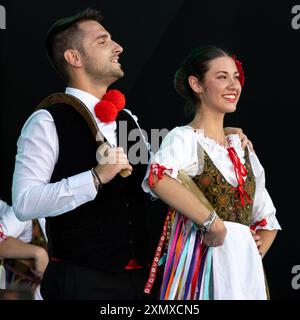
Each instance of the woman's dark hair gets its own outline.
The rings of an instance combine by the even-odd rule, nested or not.
[[[188,115],[194,115],[196,112],[197,105],[199,105],[199,98],[195,94],[190,86],[188,81],[188,77],[192,75],[196,77],[201,82],[203,82],[206,73],[209,69],[209,62],[216,58],[227,56],[230,56],[229,51],[213,46],[205,45],[207,46],[199,46],[192,50],[188,56],[184,60],[179,70],[175,73],[174,84],[176,90],[178,94],[186,100],[185,111]]]

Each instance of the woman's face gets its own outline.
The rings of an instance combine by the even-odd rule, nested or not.
[[[235,63],[233,59],[227,56],[225,57],[220,57],[210,61],[209,65],[209,69],[206,74],[203,82],[201,86],[202,88],[200,95],[201,101],[201,106],[206,106],[212,108],[216,111],[224,113],[232,112],[236,110],[236,106],[240,96],[241,92],[241,85],[239,79],[239,74]]]

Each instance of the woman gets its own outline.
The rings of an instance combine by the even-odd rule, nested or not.
[[[276,211],[265,187],[264,171],[256,155],[247,148],[243,150],[238,135],[224,136],[223,124],[225,113],[235,112],[244,82],[244,76],[241,63],[224,50],[211,46],[197,48],[191,52],[175,75],[175,89],[187,102],[187,106],[194,112],[194,118],[188,125],[174,128],[165,138],[158,152],[152,160],[143,184],[144,190],[161,199],[174,209],[170,209],[152,267],[149,280],[144,291],[149,292],[154,281],[160,253],[164,253],[160,261],[165,263],[160,299],[267,299],[265,280],[262,263],[262,258],[270,247],[280,227],[275,216]],[[192,178],[197,187],[207,198],[202,198],[191,190],[193,184],[185,185],[186,175]]]
[[[0,199],[0,284],[0,288],[13,290],[26,289],[33,293],[35,300],[42,300],[39,284],[48,263],[47,245],[47,241],[45,233],[45,218],[38,219],[22,222],[17,219],[12,207]],[[6,269],[2,266],[3,263]]]

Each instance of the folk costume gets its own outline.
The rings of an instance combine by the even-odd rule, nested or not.
[[[47,250],[47,238],[45,232],[45,219],[42,218],[24,222],[19,221],[16,217],[11,206],[7,205],[4,201],[0,200],[0,243],[4,241],[8,237],[12,237],[33,245],[39,246]],[[40,292],[40,280],[32,272],[30,269],[34,267],[32,259],[4,259],[0,257],[0,264],[2,264],[2,272],[0,277],[2,284],[1,289],[21,290],[23,289],[31,291],[35,300],[42,300]]]
[[[190,189],[197,187],[205,197],[205,201],[213,208],[224,222],[227,229],[227,234],[223,245],[218,247],[206,247],[202,241],[202,236],[197,225],[171,207],[167,215],[162,235],[155,256],[148,281],[145,287],[145,292],[150,292],[156,276],[158,266],[164,264],[163,282],[161,287],[160,300],[186,300],[213,299],[217,300],[236,299],[267,299],[267,290],[261,256],[251,233],[249,229],[281,230],[275,215],[276,210],[265,187],[265,175],[264,170],[256,155],[247,148],[243,150],[238,135],[228,135],[229,147],[225,147],[205,136],[205,131],[187,126],[177,127],[170,132],[163,141],[159,150],[152,159],[143,184],[144,191],[150,193],[153,197],[157,197],[151,190],[149,186],[152,182],[152,176],[155,172],[160,180],[166,174],[179,181]]]
[[[144,194],[140,187],[146,168],[146,164],[132,164],[133,168],[132,174],[125,179],[119,175],[97,190],[94,183],[92,168],[97,165],[96,154],[98,144],[97,137],[101,137],[103,143],[107,143],[112,147],[122,146],[126,153],[135,143],[128,138],[132,130],[140,131],[136,117],[128,110],[117,107],[114,120],[107,111],[112,109],[108,102],[99,106],[99,99],[89,93],[73,88],[66,88],[66,94],[58,94],[67,100],[59,102],[51,97],[40,104],[40,109],[31,116],[23,128],[18,144],[18,152],[14,177],[13,195],[15,205],[19,208],[19,215],[28,217],[30,212],[37,212],[46,218],[46,229],[49,242],[49,252],[50,262],[45,272],[42,284],[42,295],[47,299],[144,299],[143,288],[147,275],[152,253],[151,246],[151,231],[145,211]],[[104,108],[104,117],[109,122],[104,122],[98,117],[99,107]],[[80,112],[87,109],[91,117],[88,122]],[[36,210],[31,210],[30,205],[37,196],[40,200],[34,203]],[[142,133],[140,138],[147,153],[147,146]],[[110,100],[110,92],[105,97]],[[38,181],[37,185],[33,185],[32,181]],[[91,130],[91,123],[96,130]],[[33,170],[31,163],[35,164]],[[74,108],[79,104],[80,108]]]

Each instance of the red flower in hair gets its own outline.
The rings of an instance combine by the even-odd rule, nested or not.
[[[120,91],[116,90],[109,90],[103,97],[101,101],[97,103],[94,109],[96,116],[103,122],[110,122],[115,121],[119,111],[120,111],[124,108],[125,104],[125,97]]]
[[[245,80],[245,76],[244,71],[242,65],[242,63],[238,60],[236,59],[236,55],[233,55],[232,58],[234,60],[239,73],[239,80],[242,88],[244,86]]]

